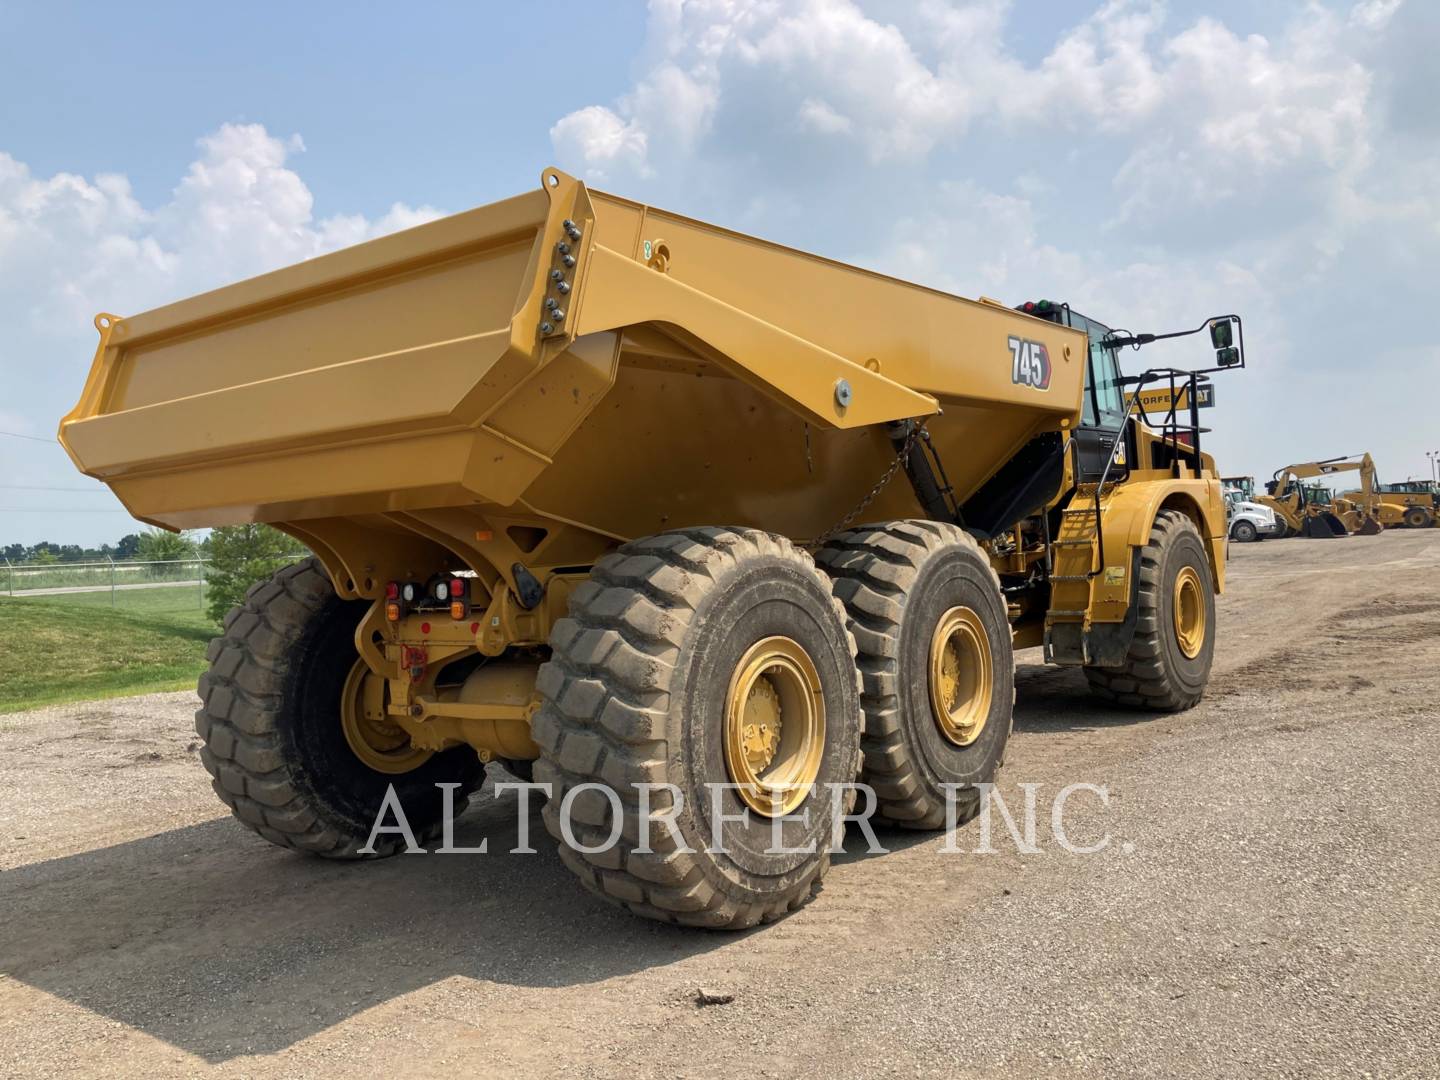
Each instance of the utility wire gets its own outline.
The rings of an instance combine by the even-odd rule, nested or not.
[[[129,514],[126,510],[119,508],[78,508],[62,507],[32,508],[0,507],[0,513],[116,513]]]
[[[19,484],[0,484],[0,489],[35,491],[84,493],[91,494],[103,494],[108,492],[107,488],[69,487]]]
[[[5,436],[34,441],[55,445],[58,441],[53,438],[47,438],[5,431],[0,431],[0,436]]]

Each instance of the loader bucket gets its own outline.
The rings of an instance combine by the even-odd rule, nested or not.
[[[1307,517],[1302,524],[1300,535],[1306,538],[1336,538],[1348,535],[1347,529],[1338,516],[1328,511]]]
[[[1372,517],[1366,516],[1362,520],[1357,532],[1359,535],[1370,536],[1376,535],[1383,531],[1384,527],[1379,521]]]

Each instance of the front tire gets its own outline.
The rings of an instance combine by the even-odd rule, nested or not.
[[[859,676],[843,610],[809,556],[782,538],[750,529],[699,528],[661,534],[628,543],[598,562],[551,633],[552,659],[542,666],[536,685],[543,701],[532,728],[541,752],[534,777],[552,788],[543,816],[564,861],[591,891],[639,915],[689,925],[735,930],[778,918],[809,900],[829,867],[829,851],[854,800],[853,784],[859,769]],[[641,845],[642,784],[648,787],[647,844]],[[679,840],[661,819],[672,816]]]
[[[1117,668],[1084,668],[1092,691],[1101,698],[1124,706],[1162,712],[1177,712],[1191,708],[1202,699],[1212,665],[1215,634],[1215,609],[1213,580],[1203,539],[1191,519],[1179,511],[1161,511],[1155,519],[1148,544],[1141,550],[1136,631],[1124,664]]]
[[[1232,531],[1232,539],[1245,544],[1259,540],[1259,531],[1253,523],[1245,520],[1237,521]]]
[[[1014,669],[1011,631],[999,578],[976,541],[957,526],[924,520],[907,520],[853,530],[829,540],[817,560],[835,579],[835,591],[844,602],[858,646],[864,689],[864,780],[877,792],[878,816],[893,824],[914,829],[939,829],[947,825],[947,801],[956,799],[955,821],[964,821],[978,808],[980,784],[993,782],[1002,764],[1013,721]]]
[[[363,852],[389,785],[393,784],[418,844],[439,835],[444,801],[436,783],[457,783],[455,813],[464,808],[466,794],[483,783],[483,765],[468,746],[429,755],[416,753],[399,744],[367,751],[372,767],[353,750],[342,720],[342,697],[351,691],[359,658],[352,636],[369,605],[339,600],[319,562],[309,559],[285,568],[250,589],[244,601],[226,616],[223,635],[213,640],[207,652],[211,665],[198,684],[203,707],[196,713],[196,730],[204,741],[200,756],[217,794],[240,822],[276,845],[332,858],[349,859],[390,855],[404,848],[404,837],[392,833],[376,837],[373,851]]]

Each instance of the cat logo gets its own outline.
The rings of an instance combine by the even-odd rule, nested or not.
[[[1012,356],[1012,383],[1029,386],[1039,390],[1048,390],[1051,377],[1051,363],[1046,346],[1040,342],[1009,336],[1008,343]]]

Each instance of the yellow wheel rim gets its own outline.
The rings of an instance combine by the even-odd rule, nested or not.
[[[367,682],[380,679],[358,658],[342,689],[341,721],[346,741],[354,754],[366,765],[376,771],[389,774],[403,774],[414,770],[430,758],[433,752],[412,746],[407,733],[383,715],[384,685],[369,685],[371,706],[367,711]]]
[[[806,798],[819,773],[825,742],[825,708],[818,671],[803,647],[789,637],[773,636],[754,643],[739,660],[728,688],[724,735],[724,752],[727,771],[741,799],[751,810],[770,818],[792,813]]]
[[[1182,653],[1189,659],[1194,659],[1200,654],[1206,638],[1207,626],[1207,616],[1202,582],[1199,574],[1192,566],[1183,566],[1175,579],[1173,598],[1173,617],[1177,642]]]
[[[930,648],[929,685],[933,717],[940,731],[947,740],[962,747],[973,743],[983,730],[990,712],[993,694],[993,670],[991,648],[982,622],[976,611],[964,606],[957,606],[948,610],[937,623]]]

